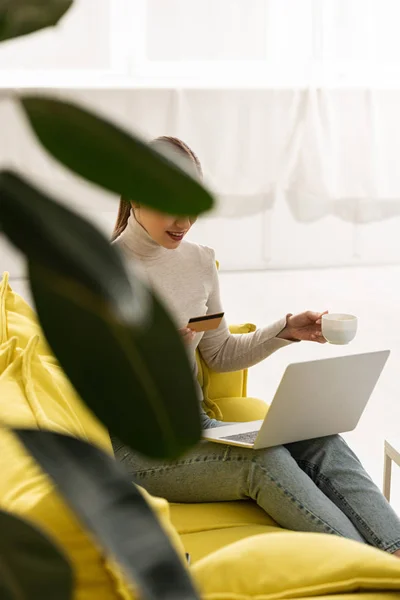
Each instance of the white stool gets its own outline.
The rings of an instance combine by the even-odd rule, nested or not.
[[[386,499],[390,501],[391,486],[392,460],[400,467],[400,450],[395,449],[400,447],[400,439],[395,441],[391,441],[385,440],[384,447],[384,470],[383,489],[383,493]]]

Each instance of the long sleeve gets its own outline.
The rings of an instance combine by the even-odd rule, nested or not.
[[[218,372],[226,372],[239,370],[250,367],[260,362],[279,349],[292,343],[292,342],[275,337],[285,328],[287,318],[283,318],[269,326],[261,328],[250,334],[236,335],[230,333],[225,317],[218,329],[204,333],[199,345],[201,354],[208,367]],[[206,309],[208,314],[223,312],[220,296],[218,274],[215,262],[214,252],[209,250],[210,257],[211,282]]]

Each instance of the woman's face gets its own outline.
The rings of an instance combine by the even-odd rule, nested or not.
[[[164,248],[171,249],[176,249],[180,244],[182,240],[196,220],[196,217],[175,217],[144,207],[136,207],[133,205],[135,216],[140,225],[144,228],[154,241]]]

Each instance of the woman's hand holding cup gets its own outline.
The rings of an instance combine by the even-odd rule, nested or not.
[[[321,325],[323,316],[329,312],[327,311],[321,313],[311,311],[307,311],[297,315],[289,314],[287,316],[286,326],[278,336],[279,338],[294,341],[310,341],[317,342],[322,344],[326,342],[326,341],[322,334]]]
[[[283,330],[277,337],[293,341],[314,341],[320,343],[327,343],[344,345],[353,340],[356,334],[358,322],[356,316],[345,314],[330,314],[326,311],[322,313],[309,311],[296,315],[288,314],[286,326]]]

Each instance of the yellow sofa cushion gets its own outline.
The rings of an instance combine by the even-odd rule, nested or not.
[[[255,503],[244,500],[239,501],[202,503],[194,504],[182,504],[170,503],[171,519],[179,534],[194,533],[209,530],[227,528],[233,528],[250,525],[277,527],[276,522]]]
[[[76,598],[108,600],[124,597],[115,591],[121,586],[117,575],[115,581],[105,565],[105,560],[101,552],[83,529],[77,519],[55,490],[50,481],[9,430],[1,426],[0,431],[0,507],[14,514],[22,516],[36,525],[58,543],[73,563],[76,579]],[[31,384],[30,377],[31,369],[30,358],[34,349],[34,343],[28,345],[3,372],[0,376],[0,422],[4,424],[37,428],[41,415],[33,411],[25,388]]]
[[[0,345],[13,337],[17,337],[17,346],[21,348],[25,348],[29,340],[34,336],[39,336],[38,349],[39,354],[51,356],[53,355],[43,336],[41,328],[35,313],[32,309],[18,294],[14,293],[9,284],[9,277],[8,273],[4,273],[2,281],[0,283]]]
[[[14,359],[17,346],[17,338],[13,337],[6,342],[0,345],[0,374],[5,370]]]
[[[3,427],[0,430],[0,507],[31,521],[58,542],[72,562],[76,577],[76,598],[108,600],[119,598],[129,599],[133,597],[130,589],[125,583],[118,568],[111,562],[107,561],[103,554],[56,491],[48,478],[25,451],[10,431]],[[60,369],[54,373],[55,365],[51,365],[52,374],[47,369],[42,356],[37,354],[37,336],[29,342],[24,350],[18,349],[13,360],[0,375],[0,424],[48,429],[86,439],[111,452],[111,445],[104,429],[79,401]],[[164,499],[151,497],[145,490],[141,490],[147,501],[157,515],[164,529],[184,561],[184,547],[170,520],[168,503]],[[0,358],[4,348],[0,346]]]
[[[197,562],[193,567],[193,573],[203,600],[249,600],[253,598],[260,600],[278,600],[282,599],[312,597],[331,594],[379,590],[400,591],[400,561],[386,553],[368,546],[339,537],[320,534],[282,532],[278,534],[261,535],[245,539],[219,550]]]
[[[353,593],[336,595],[334,598],[334,600],[399,600],[400,596],[400,592],[394,592],[382,591],[372,592],[368,591],[364,592],[359,592],[358,590],[356,598]],[[329,595],[318,595],[318,600],[333,600],[330,593]],[[302,600],[315,600],[317,596],[302,596]]]
[[[259,534],[283,531],[266,513],[253,502],[247,501],[237,501],[233,502],[223,502],[196,504],[171,504],[171,519],[181,537],[186,550],[191,556],[192,563],[223,547],[242,539]]]
[[[107,431],[80,399],[46,344],[40,341],[41,330],[35,315],[22,298],[12,292],[7,277],[0,284],[0,328],[4,341],[0,346],[0,425],[21,426],[52,430],[84,439],[112,454],[112,447]],[[106,558],[53,487],[51,482],[8,429],[0,426],[0,507],[33,522],[58,543],[70,559],[74,567],[76,578],[75,600],[100,600],[133,599],[132,590],[120,575],[119,568]],[[145,490],[141,490],[185,564],[184,548],[178,534],[170,522],[168,501],[150,496]]]
[[[110,439],[107,431],[94,415],[82,402],[55,359],[49,360],[47,356],[38,354],[39,336],[34,336],[27,344],[26,349],[15,348],[14,359],[3,379],[3,387],[7,383],[18,390],[18,394],[26,399],[24,406],[27,412],[27,425],[50,430],[80,438],[95,444],[111,454],[112,450]],[[16,419],[21,417],[20,410],[16,410],[14,403],[3,403],[0,398],[1,416],[3,422],[14,424]],[[12,346],[13,337],[4,347],[8,345]],[[9,414],[5,415],[5,407],[9,408]],[[12,390],[7,394],[13,398]]]

